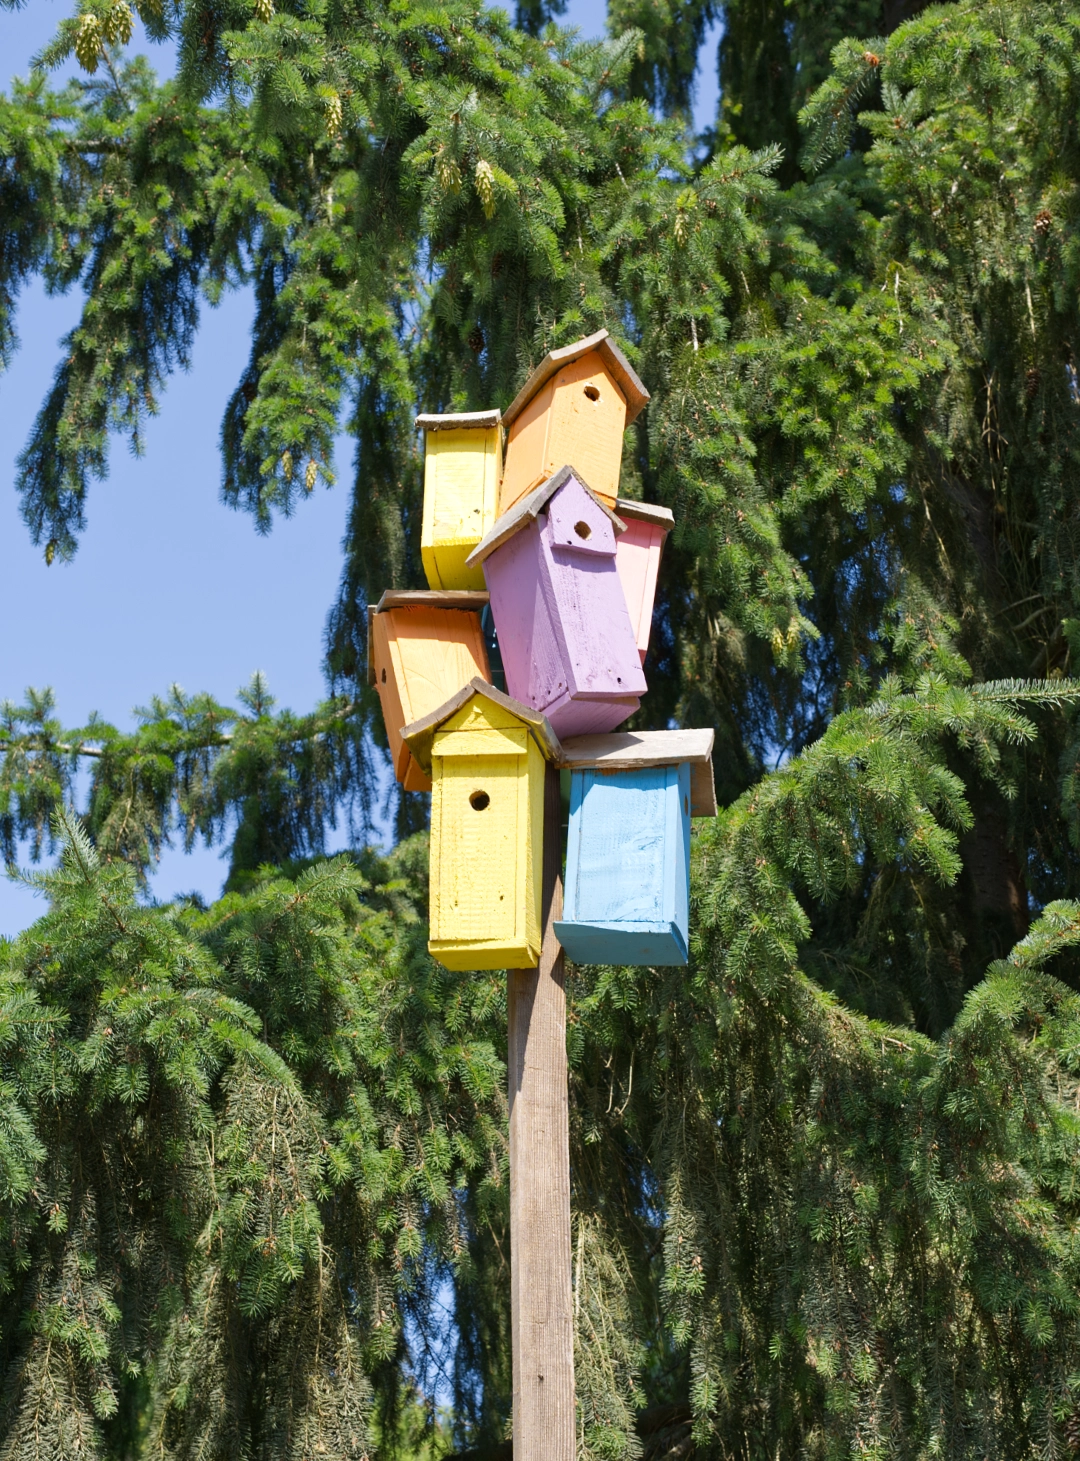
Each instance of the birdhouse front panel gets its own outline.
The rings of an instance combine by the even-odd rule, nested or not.
[[[600,353],[594,350],[568,363],[543,386],[510,425],[506,461],[499,501],[499,513],[505,512],[526,493],[568,462],[580,472],[594,492],[612,508],[618,495],[623,439],[627,414],[626,399]]]
[[[498,411],[462,415],[418,416],[418,424],[425,428],[425,478],[421,544],[423,567],[431,589],[484,589],[483,572],[467,568],[465,560],[495,521],[502,466],[502,432]]]
[[[508,689],[513,696],[545,714],[558,737],[615,729],[638,708],[639,698],[647,688],[621,582],[615,564],[615,519],[568,469],[512,510],[521,521],[496,524],[489,541],[499,540],[491,550],[481,548]]]
[[[514,714],[478,696],[451,717],[433,737],[431,755],[433,787],[430,856],[430,952],[451,970],[533,967],[538,963],[541,938],[541,892],[545,760],[528,729]]]
[[[415,761],[401,735],[402,728],[434,711],[476,676],[489,681],[490,673],[478,608],[448,608],[443,601],[424,604],[425,595],[417,593],[404,596],[415,601],[381,609],[371,615],[371,656],[376,688],[379,695],[395,775],[407,791],[431,791],[431,781]],[[473,595],[478,604],[486,596]]]
[[[679,965],[687,963],[689,930],[690,768],[684,763],[618,771],[591,769],[572,772],[563,920],[556,923],[556,932],[568,955],[577,962],[635,965]]]
[[[646,504],[634,503],[620,499],[616,504],[616,513],[626,525],[626,531],[616,540],[616,566],[623,587],[642,665],[649,647],[658,573],[664,543],[674,521],[670,510]]]

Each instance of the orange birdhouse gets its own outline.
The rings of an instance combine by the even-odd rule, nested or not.
[[[477,676],[488,683],[491,677],[479,614],[489,600],[486,592],[452,591],[386,591],[376,606],[369,606],[369,678],[378,691],[395,775],[407,791],[431,791],[431,780],[414,759],[401,733],[403,727],[432,713]]]
[[[500,516],[534,487],[551,477],[561,466],[570,465],[609,508],[613,508],[619,489],[623,433],[649,401],[648,392],[605,329],[547,355],[531,375],[501,420],[509,431],[499,502]]]

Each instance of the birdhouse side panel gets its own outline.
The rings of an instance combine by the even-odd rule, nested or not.
[[[667,871],[667,858],[675,859],[676,850],[670,839],[669,802],[674,801],[674,768],[660,767],[631,772],[607,773],[592,770],[575,773],[572,778],[570,831],[567,858],[567,889],[563,915],[565,920],[594,923],[668,923],[674,912],[673,901],[666,895],[674,874]]]
[[[523,942],[518,933],[524,921],[521,910],[524,875],[524,825],[521,813],[521,791],[526,779],[527,758],[524,745],[518,755],[433,756],[430,933],[435,950],[462,956],[465,968],[490,966],[476,962],[490,946],[513,951]],[[499,967],[503,956],[498,956],[493,967]]]
[[[618,537],[615,544],[615,563],[623,588],[640,658],[643,664],[650,641],[652,619],[660,560],[665,534],[656,524],[636,519],[628,519],[626,532]]]
[[[552,616],[563,653],[570,691],[573,695],[641,696],[647,688],[622,585],[615,567],[614,554],[607,558],[581,554],[572,549],[545,545]]]
[[[509,426],[505,462],[499,494],[498,513],[502,515],[529,491],[552,474],[544,468],[548,457],[548,438],[551,422],[551,406],[553,385],[550,381],[532,399]]]
[[[677,766],[677,797],[674,812],[675,829],[674,894],[673,922],[682,935],[685,945],[689,943],[689,910],[691,831],[691,768],[686,762]]]
[[[546,761],[531,736],[528,745],[527,782],[526,788],[528,825],[522,906],[524,943],[531,957],[524,967],[533,967],[539,960],[543,933],[542,924],[543,861]]]
[[[581,473],[588,485],[612,508],[618,495],[626,414],[625,398],[598,352],[592,351],[563,368],[553,379],[553,396],[546,448],[549,465],[548,474],[564,464],[570,464]]]
[[[411,721],[404,711],[401,700],[400,679],[395,667],[390,640],[391,621],[388,614],[375,614],[372,621],[372,664],[392,763],[398,780],[403,780],[412,753],[401,737],[401,729]]]
[[[388,610],[375,618],[391,620],[390,645],[406,725],[435,711],[476,675],[490,682],[490,670],[478,612],[464,610],[409,606]]]
[[[509,694],[522,702],[543,711],[568,691],[567,671],[553,612],[553,604],[537,526],[534,522],[508,540],[484,562],[496,630]]]
[[[499,478],[501,474],[501,430],[498,426],[484,429],[428,432],[426,445],[424,509],[422,527],[422,559],[430,587],[446,589],[483,589],[483,569],[467,567],[464,560],[493,524],[496,515]]]

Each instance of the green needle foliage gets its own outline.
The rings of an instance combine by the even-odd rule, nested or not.
[[[277,711],[260,676],[229,706],[173,690],[122,731],[100,719],[66,729],[45,691],[0,709],[0,844],[8,864],[61,854],[40,883],[50,910],[0,956],[0,1458],[434,1458],[450,1444],[496,1455],[507,1434],[511,1393],[502,977],[446,975],[426,955],[426,803],[387,792],[385,741],[367,675],[366,607],[384,588],[420,586],[418,411],[504,407],[543,352],[603,325],[620,340],[652,395],[624,443],[623,492],[674,509],[639,726],[713,725],[721,816],[695,832],[689,969],[571,969],[569,1021],[580,1460],[1064,1457],[1079,1452],[1080,736],[1080,373],[1080,7],[1073,1],[612,3],[603,42],[557,28],[558,4],[523,0],[514,16],[458,0],[78,0],[31,73],[0,98],[0,364],[15,360],[18,291],[33,277],[83,303],[18,463],[23,519],[57,573],[75,551],[116,433],[137,449],[175,368],[187,365],[202,311],[238,288],[256,300],[250,357],[221,422],[222,496],[266,532],[334,482],[333,442],[343,430],[354,445],[344,562],[327,629],[328,701],[306,716]],[[146,881],[163,846],[201,839],[232,854],[223,899],[153,907]],[[687,122],[703,35],[719,19],[722,98],[715,126],[695,137]],[[176,48],[177,77],[164,85],[127,48],[137,12],[151,40]],[[388,858],[364,849],[387,812],[402,838]],[[326,863],[328,830],[344,823],[352,852]],[[73,61],[81,77],[57,90],[49,77]]]

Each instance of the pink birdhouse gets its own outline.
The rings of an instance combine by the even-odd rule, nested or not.
[[[512,696],[546,715],[556,734],[560,737],[613,730],[639,707],[639,698],[647,688],[624,590],[616,565],[616,540],[626,525],[593,494],[571,467],[565,466],[501,516],[468,560],[469,567],[483,563],[508,689]]]
[[[616,539],[616,567],[626,595],[627,604],[634,630],[640,659],[643,665],[649,644],[659,565],[666,537],[674,524],[673,514],[666,508],[618,498],[615,511],[626,525],[626,532]]]

